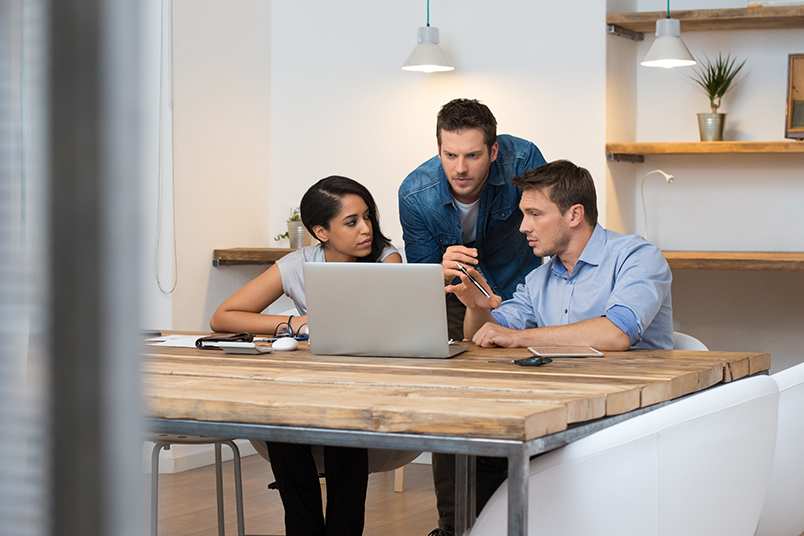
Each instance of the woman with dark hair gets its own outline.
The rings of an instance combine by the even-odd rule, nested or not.
[[[288,330],[295,333],[305,326],[307,313],[302,266],[306,262],[401,262],[401,256],[380,230],[377,208],[373,198],[366,188],[352,179],[338,176],[330,176],[319,181],[304,194],[300,206],[302,222],[319,243],[296,251],[282,258],[262,274],[237,291],[220,305],[210,320],[210,327],[216,331],[270,334],[287,325]],[[365,514],[365,501],[368,478],[368,455],[366,449],[324,446],[324,459],[327,488],[326,519],[323,513],[321,491],[316,465],[309,445],[269,443],[267,445],[272,468],[285,509],[286,536],[357,536],[362,534]],[[261,314],[264,309],[284,294],[292,299],[300,316]]]
[[[302,221],[311,234],[319,240],[318,245],[304,247],[278,260],[272,267],[237,291],[220,305],[210,320],[210,327],[215,331],[273,334],[279,325],[287,324],[294,332],[305,324],[307,310],[304,289],[302,266],[305,262],[401,262],[401,255],[380,230],[377,207],[373,198],[366,188],[354,180],[338,176],[331,176],[316,182],[303,196],[300,207]],[[292,299],[300,316],[287,317],[260,313],[284,294]]]

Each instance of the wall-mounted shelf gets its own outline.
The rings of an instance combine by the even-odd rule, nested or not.
[[[291,248],[250,248],[240,247],[242,248],[220,249],[214,249],[213,254],[212,266],[249,265],[261,265],[272,264],[281,258],[296,250]]]
[[[664,255],[672,269],[747,270],[790,271],[804,271],[804,252],[723,252],[701,251],[663,251]],[[216,249],[213,253],[213,266],[246,265],[264,265],[272,263],[295,250],[288,248],[233,248],[231,249]]]
[[[724,153],[763,154],[795,153],[804,154],[804,141],[755,142],[741,141],[724,141],[722,142],[662,142],[606,143],[606,151],[608,158],[615,161],[643,161],[632,157],[640,157],[644,155],[675,154],[720,154]]]
[[[702,251],[663,251],[664,255],[672,269],[714,270],[773,271],[804,271],[804,252],[724,252]]]
[[[804,28],[804,5],[800,6],[790,6],[720,9],[670,11],[670,17],[680,20],[681,32],[694,31]],[[667,16],[667,12],[652,12],[608,13],[606,23],[637,32],[654,32],[656,20]]]

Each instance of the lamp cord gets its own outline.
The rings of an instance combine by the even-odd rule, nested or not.
[[[172,271],[171,284],[169,288],[165,288],[160,277],[160,260],[162,229],[164,176],[163,171],[163,111],[164,105],[163,100],[165,80],[164,70],[165,56],[165,0],[159,4],[161,8],[160,29],[160,67],[159,84],[160,88],[159,103],[158,168],[157,177],[157,207],[156,230],[153,264],[153,273],[160,291],[165,295],[171,295],[177,286],[177,271],[178,271],[175,216],[175,195],[172,195]],[[171,59],[168,67],[170,74],[167,83],[171,96],[169,100],[171,111],[170,119],[172,123],[172,0],[167,0],[167,8],[168,12],[167,23],[169,38],[168,46]],[[172,194],[175,194],[175,183],[172,171],[170,177]],[[172,150],[171,152],[171,167],[172,165]]]
[[[427,4],[426,2],[427,8],[427,27],[431,26],[430,25],[429,7],[430,3],[429,0],[427,0]]]
[[[670,0],[667,0],[667,18],[670,18]]]

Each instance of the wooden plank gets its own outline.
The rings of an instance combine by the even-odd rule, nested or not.
[[[804,153],[804,143],[795,141],[717,141],[713,142],[634,142],[606,143],[606,153],[611,154],[644,155],[675,154],[720,154],[725,153],[732,154],[736,153],[751,154],[799,154]]]
[[[741,8],[729,9],[683,10],[670,12],[670,17],[680,20],[682,32],[695,31],[800,28],[804,27],[804,6],[780,6],[776,7]],[[655,31],[655,23],[658,19],[667,17],[667,11],[651,12],[609,13],[606,20],[607,24],[613,24],[631,30],[646,33]]]
[[[464,355],[449,360],[377,358],[312,355],[305,344],[296,352],[249,356],[230,356],[220,352],[191,349],[147,347],[143,370],[150,415],[162,417],[310,426],[390,431],[505,438],[535,438],[573,423],[621,413],[683,395],[769,367],[768,354],[664,351],[634,351],[608,354],[600,359],[557,359],[547,367],[517,367],[509,361],[527,354],[525,349],[485,349],[472,346]]]
[[[664,255],[672,269],[742,270],[797,271],[804,271],[804,252],[724,252],[702,251],[663,251]]]
[[[315,389],[323,385],[336,385],[363,390],[367,389],[392,390],[397,394],[412,397],[433,397],[457,399],[468,398],[474,400],[518,402],[529,404],[533,402],[558,403],[567,407],[568,423],[581,422],[602,417],[613,412],[622,413],[641,407],[641,390],[649,381],[622,379],[615,382],[605,378],[589,378],[577,380],[567,376],[545,374],[535,375],[525,372],[496,378],[485,371],[458,370],[444,370],[440,375],[419,369],[418,374],[400,370],[390,370],[382,372],[346,371],[325,367],[281,368],[242,369],[236,373],[218,368],[195,366],[193,375],[211,378],[239,378]],[[175,365],[171,363],[146,364],[145,372],[153,374],[175,374]]]
[[[260,248],[238,247],[239,248],[221,249],[217,249],[213,250],[213,266],[220,266],[250,264],[271,264],[295,250],[291,248]]]
[[[398,390],[319,385],[313,398],[309,388],[273,383],[268,390],[263,383],[246,380],[172,376],[169,382],[158,381],[163,375],[147,375],[144,385],[144,397],[148,414],[164,418],[259,424],[268,423],[279,425],[386,432],[399,432],[525,440],[557,432],[566,428],[566,407],[559,403],[530,402],[526,404],[497,400],[492,404],[483,399],[424,396],[411,396],[406,392]]]

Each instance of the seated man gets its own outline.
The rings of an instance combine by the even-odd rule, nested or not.
[[[638,236],[623,236],[598,225],[595,186],[588,171],[564,159],[525,172],[523,176],[514,178],[512,183],[523,191],[519,207],[524,216],[519,231],[525,234],[535,256],[553,257],[545,264],[530,272],[511,298],[504,302],[494,292],[479,272],[469,265],[465,269],[490,293],[487,299],[466,275],[461,275],[462,284],[448,286],[446,290],[453,293],[465,304],[464,335],[480,346],[523,347],[591,346],[603,351],[622,351],[632,348],[673,349],[672,309],[670,292],[672,276],[666,260],[657,247]],[[476,509],[478,513],[505,477],[507,466],[506,459],[477,457]]]
[[[597,222],[596,194],[594,184],[588,171],[564,159],[528,171],[511,182],[524,191],[519,206],[524,216],[520,228],[536,256],[553,256],[550,261],[529,273],[512,298],[504,302],[491,292],[488,299],[462,274],[462,284],[446,287],[468,307],[464,323],[464,335],[480,346],[591,346],[603,351],[622,351],[631,348],[671,349],[673,345],[672,307],[670,295],[672,276],[668,265],[659,249],[639,236],[624,236],[601,227]],[[489,286],[475,269],[467,265],[467,270],[489,291]]]

